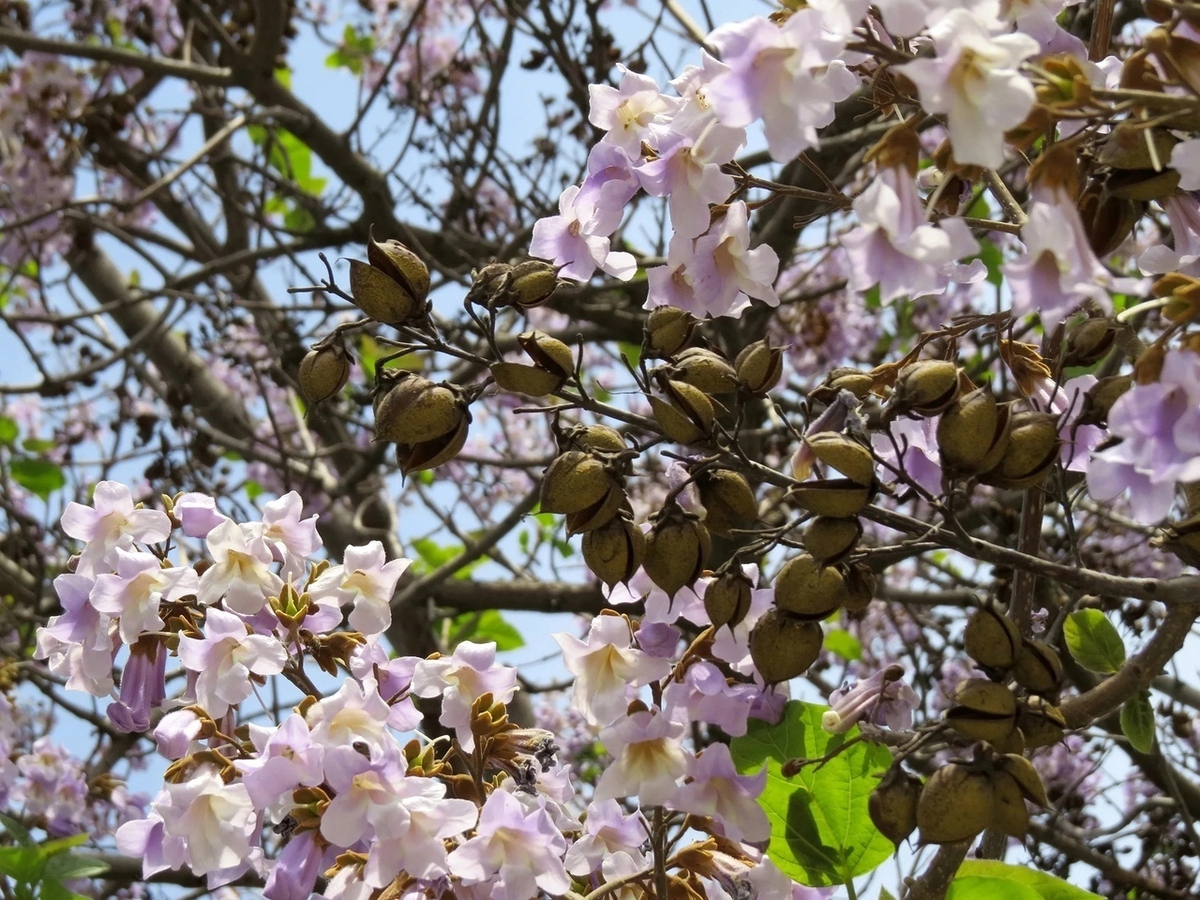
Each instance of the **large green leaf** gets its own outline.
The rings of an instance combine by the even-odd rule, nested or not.
[[[1064,635],[1068,649],[1073,657],[1079,664],[1092,671],[1107,674],[1116,673],[1125,662],[1126,654],[1123,642],[1115,627],[1101,611],[1094,609],[1084,609],[1070,613],[1064,625]]]
[[[1034,889],[1018,882],[1002,878],[978,877],[974,876],[964,877],[960,875],[954,879],[946,895],[946,900],[1001,900],[1042,900],[1041,895]]]
[[[1122,730],[1134,748],[1144,754],[1152,751],[1155,732],[1155,715],[1148,690],[1143,690],[1125,702],[1121,709],[1120,722]]]
[[[14,459],[10,466],[10,472],[14,481],[44,500],[48,499],[51,493],[63,487],[67,483],[62,469],[54,463],[46,460],[25,457]]]
[[[1024,885],[1032,889],[1040,900],[1100,900],[1099,896],[1046,873],[1034,869],[1011,865],[996,861],[968,859],[963,862],[958,871],[954,884],[974,878],[1002,879]],[[953,889],[947,899],[954,897]],[[974,897],[981,897],[986,895],[978,894]],[[963,897],[972,896],[964,893]]]
[[[844,734],[832,735],[821,729],[821,716],[829,707],[793,701],[788,703],[777,726],[752,719],[747,734],[731,741],[732,756],[741,773],[755,772],[767,764],[767,782],[759,800],[773,827],[767,854],[780,869],[800,883],[817,887],[842,884],[877,867],[893,854],[893,844],[874,827],[868,815],[868,796],[893,758],[887,748],[863,742],[854,743],[821,765],[806,765],[793,779],[782,776],[781,765],[792,758],[819,759],[846,745],[858,735],[857,727]]]
[[[463,613],[452,620],[448,643],[451,649],[464,641],[479,643],[495,642],[499,651],[509,651],[521,648],[526,644],[519,631],[506,620],[498,610],[491,609],[476,613]]]

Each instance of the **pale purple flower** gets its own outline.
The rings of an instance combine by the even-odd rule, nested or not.
[[[271,870],[263,890],[263,896],[268,900],[309,900],[319,876],[332,865],[336,856],[336,848],[328,846],[322,848],[316,844],[316,832],[306,831],[293,836],[282,850]]]
[[[717,726],[731,736],[736,737],[746,733],[751,711],[761,690],[756,684],[730,681],[716,665],[706,660],[698,660],[688,666],[682,678],[673,678],[664,690],[663,705],[671,717],[686,724],[696,720]]]
[[[263,506],[262,525],[259,536],[301,558],[307,558],[323,545],[317,530],[317,514],[301,520],[304,504],[298,492],[292,491]],[[282,553],[277,559],[282,562]]]
[[[872,435],[872,449],[881,460],[906,473],[909,478],[933,496],[938,496],[942,489],[942,471],[940,463],[940,454],[936,441],[937,417],[922,419],[898,418],[889,423],[889,435],[878,433]],[[889,469],[884,476],[887,480],[900,477]]]
[[[245,868],[251,857],[250,839],[257,834],[258,818],[245,786],[239,783],[225,784],[212,765],[203,765],[187,781],[165,784],[154,805],[154,812],[162,819],[164,836],[178,838],[185,843],[188,868],[197,875],[204,875],[215,871]]]
[[[605,748],[615,757],[615,762],[603,772],[594,792],[594,800],[612,799],[637,796],[643,806],[666,804],[674,793],[677,781],[687,771],[688,755],[681,745],[686,726],[672,720],[664,714],[648,710],[642,710],[621,717],[601,732],[600,739]]]
[[[677,792],[671,804],[675,809],[713,818],[730,840],[757,843],[769,840],[771,831],[770,824],[765,813],[756,799],[765,786],[767,771],[765,765],[758,773],[751,775],[739,775],[733,762],[728,745],[714,742],[688,761],[688,781]]]
[[[370,758],[351,745],[326,748],[324,759],[324,777],[335,794],[321,817],[320,832],[325,839],[338,846],[348,848],[363,840],[396,839],[407,829],[407,811],[397,800],[398,791],[406,777],[403,759],[395,750]]]
[[[374,677],[366,677],[360,682],[348,678],[334,695],[322,699],[307,710],[306,717],[314,743],[335,746],[350,745],[361,740],[373,748],[381,748],[390,737],[386,731],[390,710],[387,703],[380,695]]]
[[[1138,267],[1145,274],[1163,274],[1177,271],[1190,276],[1200,275],[1200,202],[1192,193],[1177,193],[1159,201],[1165,212],[1170,225],[1173,247],[1160,243],[1150,247],[1138,259]],[[1200,145],[1200,139],[1188,142]]]
[[[481,811],[476,835],[449,854],[449,870],[466,885],[491,884],[490,896],[496,900],[526,900],[537,895],[540,889],[552,895],[561,895],[570,888],[571,882],[561,861],[567,844],[544,809],[528,812],[511,793],[496,790],[488,798]]]
[[[562,649],[564,665],[575,677],[572,699],[574,706],[594,724],[606,725],[625,712],[627,704],[627,687],[638,687],[664,678],[671,672],[671,662],[651,656],[632,646],[632,637],[628,621],[623,616],[601,615],[594,618],[589,629],[586,643],[564,632],[551,635]]]
[[[480,813],[473,802],[445,797],[446,785],[437,779],[412,777],[400,779],[396,801],[404,809],[406,826],[400,833],[393,835],[379,835],[372,844],[367,865],[364,869],[364,880],[374,887],[386,887],[402,870],[420,881],[432,881],[446,877],[450,871],[445,839],[457,837],[475,826]]]
[[[196,673],[195,689],[197,702],[214,718],[219,718],[253,692],[252,675],[265,676],[280,674],[287,660],[287,653],[282,643],[275,637],[248,633],[245,623],[236,616],[216,608],[209,608],[204,625],[205,636],[201,639],[181,635],[178,653],[182,663],[191,672]]]
[[[229,519],[217,511],[215,499],[202,493],[190,492],[183,494],[174,501],[173,513],[181,522],[185,535],[195,538],[204,538],[215,528]]]
[[[582,193],[580,186],[569,186],[560,195],[558,216],[539,219],[534,226],[529,252],[531,256],[552,261],[561,268],[559,273],[562,277],[583,282],[589,280],[597,267],[621,280],[629,280],[637,270],[636,259],[627,252],[612,251],[606,223],[614,213],[619,215],[628,199],[623,181],[609,181],[614,187],[608,190],[602,188],[594,199]]]
[[[1118,399],[1109,412],[1108,429],[1120,442],[1093,453],[1087,476],[1089,492],[1097,501],[1111,500],[1128,490],[1134,517],[1140,522],[1155,523],[1167,515],[1173,502],[1176,482],[1189,482],[1200,479],[1200,356],[1189,350],[1170,350],[1166,356],[1159,381],[1147,385],[1136,384]]]
[[[506,703],[516,690],[516,671],[510,667],[495,665],[496,645],[493,641],[483,645],[465,640],[456,647],[452,656],[420,661],[415,668],[411,690],[418,697],[442,696],[442,712],[439,720],[444,726],[455,729],[460,746],[468,753],[474,750],[474,736],[471,730],[471,709],[473,702],[485,693],[492,693],[495,702]]]
[[[271,545],[261,537],[248,537],[243,528],[231,520],[227,520],[214,528],[207,536],[206,542],[213,564],[201,576],[197,595],[200,604],[211,605],[224,597],[224,604],[230,610],[246,615],[254,615],[264,607],[269,596],[278,595],[284,583],[269,567],[274,560]]]
[[[670,114],[681,104],[680,99],[662,95],[654,78],[631,71],[619,63],[617,67],[622,76],[619,88],[596,84],[589,85],[589,122],[606,132],[601,141],[618,146],[630,160],[637,159],[641,154],[640,146],[643,142],[656,143],[655,132],[665,132]]]
[[[1035,102],[1033,84],[1018,71],[1022,62],[1039,51],[1039,43],[1034,39],[1022,33],[994,34],[988,18],[968,9],[954,8],[942,15],[930,31],[936,50],[935,58],[914,60],[895,68],[917,85],[922,105],[928,113],[945,113],[956,162],[992,168],[999,168],[1004,160],[1004,133],[1022,122]]]
[[[943,292],[951,278],[957,281],[977,281],[986,276],[986,269],[979,260],[968,266],[958,265],[957,260],[978,252],[980,246],[961,219],[948,218],[935,225],[926,221],[924,208],[912,177],[900,168],[886,167],[881,169],[866,190],[853,201],[853,208],[861,225],[841,235],[841,242],[851,260],[850,274],[853,288],[862,292],[879,283],[881,300],[885,305],[900,296],[914,297]]]
[[[735,182],[732,176],[722,171],[721,166],[730,161],[744,143],[744,130],[721,126],[714,121],[712,127],[695,138],[675,134],[664,146],[659,148],[657,157],[640,165],[637,171],[641,184],[649,195],[667,197],[672,227],[678,236],[694,239],[708,229],[710,217],[710,205],[724,202],[734,192]]]
[[[620,852],[627,853],[643,861],[645,857],[640,848],[648,840],[649,828],[643,816],[638,812],[624,813],[619,803],[613,798],[594,802],[588,805],[583,834],[568,849],[564,860],[567,871],[575,876],[585,876],[596,870],[606,856]]]
[[[900,731],[911,728],[913,712],[920,703],[915,691],[903,680],[903,667],[891,665],[852,685],[846,684],[831,694],[829,699],[831,708],[822,715],[822,728],[829,733],[838,734],[846,732],[865,718],[874,724]]]
[[[1186,191],[1200,190],[1200,138],[1192,138],[1178,143],[1172,149],[1169,163],[1170,167],[1176,170],[1180,174],[1179,189]]]
[[[56,577],[53,584],[64,610],[62,615],[52,617],[46,626],[38,630],[35,659],[46,659],[51,673],[67,679],[66,689],[83,691],[97,697],[107,696],[113,689],[112,663],[115,652],[114,640],[116,627],[110,617],[97,611],[88,600],[94,584],[93,579],[81,575],[64,573]]]
[[[251,739],[257,752],[256,756],[235,761],[236,766],[242,774],[242,779],[256,808],[265,809],[282,796],[301,786],[315,786],[323,781],[323,745],[314,743],[305,719],[297,713],[293,713],[276,728],[270,729],[253,724],[249,726]]]
[[[116,547],[114,551],[116,558],[116,574],[99,574],[91,594],[91,603],[99,611],[118,620],[121,640],[132,646],[144,633],[160,631],[164,624],[158,613],[161,601],[172,602],[198,591],[199,579],[194,569],[188,566],[164,568],[153,554]]]
[[[377,540],[365,546],[346,548],[343,565],[330,567],[311,585],[310,594],[317,600],[335,600],[339,606],[354,604],[348,620],[351,628],[366,635],[374,635],[383,632],[391,623],[391,602],[397,582],[412,561],[402,558],[388,562],[383,544]]]
[[[149,729],[152,710],[158,708],[166,697],[165,680],[165,670],[168,653],[165,646],[156,639],[148,639],[131,647],[130,656],[122,672],[119,701],[109,704],[106,713],[116,730],[126,733],[143,732]]]
[[[65,534],[88,543],[81,554],[74,574],[94,577],[108,562],[110,552],[117,546],[128,547],[135,541],[146,543],[156,543],[166,540],[172,530],[169,517],[160,510],[135,509],[130,488],[114,481],[102,481],[96,485],[93,495],[93,508],[74,502],[69,503],[63,513],[61,523]]]
[[[198,740],[207,727],[205,722],[191,707],[170,711],[160,720],[154,731],[154,736],[159,753],[167,759],[176,760],[188,754],[194,741]]]
[[[1059,386],[1047,379],[1040,379],[1035,382],[1033,399],[1042,409],[1059,414],[1061,423],[1060,438],[1063,443],[1061,454],[1062,465],[1069,471],[1086,472],[1090,461],[1090,454],[1107,436],[1105,429],[1094,425],[1076,425],[1075,421],[1083,411],[1085,394],[1098,382],[1094,375],[1086,374],[1070,379]]]

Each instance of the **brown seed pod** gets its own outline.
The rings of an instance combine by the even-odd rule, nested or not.
[[[1018,709],[1018,727],[1025,737],[1026,746],[1030,749],[1053,745],[1064,739],[1066,722],[1058,708],[1047,702],[1041,697],[1034,695],[1024,699]]]
[[[803,547],[811,556],[825,565],[832,565],[840,561],[855,547],[863,532],[861,521],[856,518],[837,518],[825,516],[818,516],[807,525],[802,538]]]
[[[532,397],[541,397],[558,390],[564,383],[564,378],[537,366],[508,362],[498,362],[491,366],[490,371],[497,385],[505,391],[522,394]]]
[[[945,715],[946,720],[956,731],[970,738],[995,743],[1009,737],[1016,726],[1017,701],[1012,692],[1007,686],[983,679],[970,679],[959,684],[954,693],[955,706],[949,709]]]
[[[628,446],[620,432],[609,426],[598,424],[590,425],[575,425],[564,434],[566,445],[563,449],[570,447],[586,451],[600,451],[619,452],[627,450]]]
[[[1029,815],[1024,796],[1016,780],[1008,773],[998,769],[992,775],[992,783],[994,795],[994,818],[990,826],[1009,836],[1023,840],[1028,833]]]
[[[1009,439],[1010,410],[1008,406],[999,406],[988,388],[980,388],[959,396],[939,419],[937,430],[937,443],[943,468],[951,476],[974,476],[988,471],[998,464],[1006,451]]]
[[[697,473],[696,484],[706,511],[705,523],[711,533],[725,537],[729,536],[734,528],[755,522],[758,517],[758,506],[753,491],[744,476],[732,469],[716,468]]]
[[[705,394],[712,395],[730,392],[738,387],[738,379],[735,369],[724,356],[708,348],[692,347],[677,354],[673,360],[674,378],[697,388]]]
[[[690,341],[697,323],[696,318],[684,310],[668,306],[659,306],[651,310],[647,318],[645,327],[647,344],[654,354],[660,357],[671,357],[685,347]]]
[[[817,515],[844,518],[856,516],[870,500],[875,488],[862,485],[850,479],[827,479],[799,484],[789,489],[788,496],[799,506]]]
[[[898,764],[893,764],[885,773],[879,784],[870,794],[868,800],[868,814],[879,831],[896,845],[907,839],[917,827],[917,807],[922,785],[919,778],[907,772]]]
[[[423,310],[430,287],[430,275],[428,267],[417,255],[402,243],[394,239],[381,242],[375,240],[371,228],[367,248],[368,261],[370,265],[387,276],[400,286],[415,302]]]
[[[558,276],[558,269],[551,263],[542,260],[530,259],[516,264],[510,270],[508,284],[503,298],[509,303],[523,310],[539,306],[547,302],[555,292],[560,283]]]
[[[591,454],[576,450],[568,450],[557,457],[544,472],[541,493],[541,509],[545,512],[564,514],[576,513],[602,502],[614,484],[614,479],[603,463]]]
[[[582,539],[582,553],[585,563],[601,582],[610,588],[616,584],[627,582],[634,575],[644,559],[646,540],[642,530],[634,524],[628,512],[617,515],[602,527],[585,533]]]
[[[654,584],[671,596],[697,579],[706,567],[711,553],[711,539],[705,526],[697,519],[682,512],[678,506],[674,504],[657,516],[647,537],[643,567]]]
[[[1076,421],[1080,425],[1088,424],[1105,425],[1109,412],[1116,400],[1132,387],[1133,381],[1131,375],[1116,375],[1100,379],[1085,394],[1080,414]]]
[[[866,609],[875,595],[876,583],[876,577],[874,572],[868,564],[860,561],[846,566],[844,577],[847,590],[847,596],[842,607],[849,612],[860,612]]]
[[[301,390],[306,400],[311,404],[317,404],[337,394],[346,385],[351,369],[351,361],[344,347],[340,344],[333,344],[309,351],[302,360],[298,372],[298,379]]]
[[[610,522],[628,502],[624,488],[614,479],[603,499],[592,505],[583,509],[566,515],[567,536],[594,531]]]
[[[1014,754],[1005,754],[997,762],[997,768],[1011,776],[1019,787],[1024,798],[1042,807],[1046,807],[1049,803],[1041,776],[1031,762],[1022,755]]]
[[[398,443],[396,447],[397,461],[402,475],[433,469],[451,460],[462,450],[467,438],[471,417],[469,411],[464,411],[463,415],[455,429],[449,433],[433,440],[415,444]]]
[[[1014,665],[1021,649],[1021,635],[1017,625],[992,604],[987,604],[974,612],[968,619],[964,634],[965,649],[970,657],[984,667],[1006,671]]]
[[[745,391],[751,396],[764,397],[776,386],[782,377],[783,367],[783,349],[771,347],[769,341],[765,339],[753,343],[744,348],[737,356],[734,363],[738,380]]]
[[[420,376],[405,371],[392,376],[385,376],[378,386],[383,389],[375,399],[376,439],[412,445],[434,440],[455,431],[466,412],[466,405],[459,391],[446,383],[435,384]]]
[[[821,628],[817,623],[796,618],[779,609],[769,609],[758,621],[750,632],[749,647],[752,661],[765,683],[772,684],[787,681],[804,673],[819,656],[823,635]]]
[[[1108,318],[1088,318],[1081,322],[1068,333],[1064,358],[1064,366],[1091,366],[1105,357],[1113,347],[1118,329],[1115,320]]]
[[[788,561],[779,572],[775,584],[775,603],[777,607],[803,619],[820,620],[827,617],[839,608],[845,600],[847,593],[843,577],[837,569],[819,564],[811,555],[803,554]]]
[[[1061,660],[1057,652],[1047,644],[1041,641],[1024,638],[1022,642],[1022,648],[1012,672],[1014,679],[1025,688],[1034,693],[1055,693],[1061,686],[1064,674]]]
[[[892,404],[893,411],[897,413],[909,413],[916,416],[929,417],[939,414],[949,407],[959,392],[958,366],[953,362],[946,360],[922,359],[909,364],[898,373]]]
[[[729,570],[719,575],[705,587],[703,599],[706,612],[713,626],[717,629],[727,624],[731,630],[744,620],[750,608],[753,586],[748,577],[740,571]]]
[[[918,803],[917,818],[921,839],[925,843],[949,843],[971,838],[992,825],[995,813],[995,801],[992,781],[988,773],[968,764],[950,763],[936,770],[923,787]]]
[[[387,325],[397,326],[416,319],[424,313],[424,304],[388,275],[376,268],[358,260],[350,260],[350,291],[356,306],[372,319]]]
[[[563,342],[540,331],[533,331],[519,334],[516,340],[537,366],[565,380],[573,376],[575,369],[575,359],[571,348]]]
[[[825,431],[806,437],[805,441],[817,459],[857,484],[867,486],[875,482],[874,460],[870,450],[863,444],[846,435],[830,431]]]
[[[982,476],[981,482],[1009,489],[1022,490],[1039,485],[1044,481],[1058,457],[1060,445],[1058,418],[1054,413],[1025,410],[1011,415],[1008,445],[997,466]]]
[[[831,404],[842,390],[847,390],[859,400],[864,400],[870,392],[876,379],[870,374],[850,367],[840,367],[832,370],[823,383],[810,394],[810,400],[827,405]]]

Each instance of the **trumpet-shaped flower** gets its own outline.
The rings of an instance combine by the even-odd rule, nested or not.
[[[91,603],[100,612],[119,620],[119,633],[122,641],[132,646],[143,633],[160,630],[164,624],[158,613],[161,601],[173,601],[198,591],[199,579],[194,569],[185,566],[164,569],[153,554],[118,547],[114,551],[116,558],[116,574],[99,574],[91,595]]]
[[[733,762],[728,745],[714,742],[690,760],[688,766],[689,781],[679,789],[673,801],[674,807],[680,810],[710,817],[720,824],[728,838],[736,841],[763,842],[770,838],[770,824],[765,813],[756,800],[765,785],[767,774],[765,766],[755,775],[739,775]]]
[[[666,804],[674,794],[677,781],[687,770],[688,756],[681,743],[686,726],[673,721],[664,714],[645,709],[622,717],[601,732],[600,741],[617,760],[603,772],[595,790],[594,799],[599,800],[638,796],[643,806]]]
[[[496,702],[507,702],[516,691],[516,671],[510,667],[495,666],[496,646],[494,642],[483,644],[465,641],[457,646],[451,657],[417,662],[410,690],[418,697],[442,696],[442,712],[439,720],[444,726],[455,729],[460,746],[468,753],[474,750],[474,737],[471,727],[471,708],[476,699],[486,693],[491,693]]]
[[[377,540],[365,546],[347,548],[342,565],[331,567],[319,576],[310,588],[310,593],[315,600],[331,600],[340,605],[354,604],[348,620],[351,628],[366,635],[374,635],[384,632],[391,624],[391,602],[398,580],[411,563],[408,559],[399,559],[388,562],[383,544]]]
[[[87,542],[75,570],[76,575],[95,577],[108,562],[111,553],[117,546],[130,547],[135,540],[144,543],[156,543],[166,540],[171,530],[170,518],[161,511],[135,508],[129,487],[113,481],[102,481],[96,485],[93,495],[93,508],[74,502],[69,503],[63,513],[61,521],[64,532],[71,537]]]
[[[262,537],[248,537],[243,528],[231,520],[226,520],[211,530],[207,536],[206,543],[213,562],[200,578],[198,596],[200,603],[207,605],[215,603],[223,597],[225,605],[229,610],[246,615],[253,615],[263,608],[269,596],[279,593],[284,583],[270,568],[274,558],[271,545]]]
[[[250,695],[253,689],[251,675],[266,676],[280,674],[287,660],[287,653],[281,642],[273,636],[250,634],[242,620],[235,615],[210,607],[205,623],[205,636],[201,639],[184,636],[180,637],[179,656],[184,666],[196,675],[196,701],[214,718],[219,718]]]

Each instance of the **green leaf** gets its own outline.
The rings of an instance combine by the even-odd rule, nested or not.
[[[244,489],[248,499],[252,502],[264,492],[264,487],[258,482],[254,480],[248,480],[245,484]]]
[[[987,270],[986,280],[990,283],[997,286],[1002,285],[1004,278],[1003,273],[1000,267],[1003,262],[1003,255],[997,246],[987,238],[981,238],[979,242],[981,248],[978,257],[984,264]]]
[[[465,548],[461,545],[451,545],[443,546],[428,538],[423,538],[413,541],[412,546],[419,558],[418,564],[414,567],[417,573],[423,573],[431,571],[450,562],[463,553]],[[469,578],[472,572],[487,560],[480,558],[461,567],[454,574],[454,578],[461,580]]]
[[[52,492],[62,488],[67,482],[61,468],[57,465],[46,460],[27,458],[19,458],[12,461],[10,468],[11,475],[16,482],[42,499],[47,500]]]
[[[878,900],[896,900],[895,896],[885,887],[881,887],[879,895]]]
[[[110,867],[106,862],[90,856],[78,854],[60,854],[52,857],[47,863],[45,870],[45,876],[63,880],[78,878],[89,878],[104,874]]]
[[[68,852],[71,849],[87,842],[87,835],[83,833],[74,835],[59,839],[48,841],[42,844],[40,848],[46,856],[54,856]]]
[[[1135,749],[1143,753],[1148,753],[1152,751],[1155,734],[1155,717],[1149,690],[1143,690],[1125,702],[1121,709],[1120,722],[1122,731]]]
[[[496,610],[487,610],[480,613],[466,613],[453,618],[449,639],[451,648],[466,640],[478,643],[496,642],[498,652],[515,650],[525,646],[524,637]]]
[[[1041,900],[1039,893],[1029,886],[1008,879],[970,876],[966,877],[959,876],[952,881],[945,900],[1021,900]]]
[[[21,847],[30,847],[35,845],[30,834],[24,826],[16,820],[6,815],[0,814],[0,825]]]
[[[30,437],[21,442],[21,448],[32,454],[39,455],[44,454],[58,446],[58,442],[50,439],[45,439],[34,437]]]
[[[860,742],[852,744],[820,765],[805,765],[793,779],[783,777],[780,765],[793,758],[818,759],[847,745],[858,733],[857,727],[836,736],[823,731],[820,724],[826,706],[789,701],[777,726],[752,719],[747,734],[731,741],[731,753],[740,773],[747,774],[767,763],[767,785],[758,799],[773,827],[767,854],[780,869],[802,884],[819,887],[842,884],[877,867],[894,853],[893,844],[874,827],[868,815],[868,796],[893,758],[885,747]]]
[[[10,877],[15,881],[32,884],[41,880],[42,872],[45,866],[46,859],[39,846],[22,846],[20,847],[0,847],[0,874]]]
[[[1068,616],[1064,626],[1064,634],[1068,649],[1077,663],[1092,671],[1107,674],[1116,673],[1125,662],[1126,654],[1122,640],[1115,627],[1101,611],[1094,609],[1083,609],[1073,612]]]
[[[834,628],[825,632],[824,647],[847,661],[855,661],[862,658],[862,645],[860,641],[847,631],[843,629]]]
[[[19,427],[16,421],[6,416],[0,416],[0,444],[10,445],[14,443],[19,434]]]
[[[1000,879],[1021,884],[1031,888],[1041,900],[1101,900],[1098,895],[1075,886],[1061,879],[1037,870],[995,861],[968,859],[963,862],[958,871],[954,884],[972,877],[984,878],[994,880]]]

